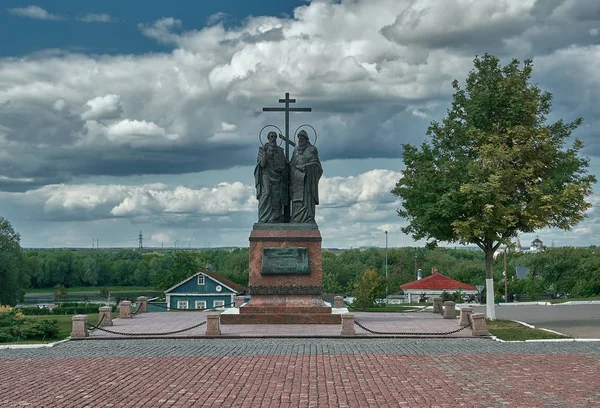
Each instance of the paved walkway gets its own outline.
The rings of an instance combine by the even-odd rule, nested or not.
[[[458,319],[443,319],[441,315],[434,314],[430,311],[407,313],[354,313],[355,320],[371,330],[387,333],[394,333],[403,332],[408,337],[422,336],[427,337],[434,336],[438,333],[451,332],[460,329]],[[113,326],[103,328],[110,331],[137,335],[146,334],[150,337],[158,337],[162,334],[180,330],[192,327],[206,320],[206,312],[163,312],[161,313],[147,313],[135,315],[132,319],[113,319]],[[316,324],[314,325],[221,325],[222,337],[340,337],[341,325],[330,325]],[[201,337],[205,335],[206,325],[179,333],[170,334],[169,337]],[[98,329],[91,332],[90,339],[96,339],[121,338],[129,336],[104,331]],[[449,334],[443,337],[472,337],[472,330],[468,328],[455,333]],[[357,336],[368,337],[381,336],[370,333],[355,325]]]
[[[560,343],[500,343],[485,339],[183,339],[90,341],[66,342],[52,348],[0,350],[0,407],[193,407],[452,407],[600,407],[600,352],[597,343],[580,342]]]

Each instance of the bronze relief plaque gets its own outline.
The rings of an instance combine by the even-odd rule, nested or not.
[[[310,270],[308,260],[308,251],[307,247],[263,247],[261,275],[310,275]]]

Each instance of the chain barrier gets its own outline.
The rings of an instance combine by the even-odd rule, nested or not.
[[[89,331],[92,331],[96,329],[100,326],[106,315],[104,314],[102,314],[102,316],[99,321],[95,326],[92,326],[88,324],[89,327],[88,328]]]
[[[400,311],[391,311],[385,313],[408,313],[419,312],[426,309],[430,305],[426,305],[417,309],[404,310]],[[344,301],[344,305],[348,307],[350,309],[361,312],[372,312],[368,310],[363,310],[355,307],[345,302]]]
[[[202,311],[219,309],[223,307],[227,307],[235,304],[235,302],[230,302],[232,303],[227,303],[221,306],[218,306],[208,307],[197,309],[180,309],[175,307],[171,307],[160,305],[152,302],[152,306],[156,306],[161,307],[164,309],[171,310],[179,310],[185,312],[200,312]]]
[[[443,336],[457,333],[462,331],[468,328],[472,329],[472,325],[471,320],[469,315],[467,315],[468,324],[459,328],[455,330],[444,332],[383,332],[372,330],[366,327],[357,321],[355,319],[354,323],[361,328],[368,332],[372,334],[387,335],[402,335],[425,336],[430,335]]]
[[[169,335],[176,334],[195,329],[207,323],[208,322],[204,321],[193,326],[186,328],[167,332],[155,333],[131,333],[121,332],[104,328],[98,327],[98,331],[99,330],[112,334],[128,336],[154,336]]]
[[[140,310],[140,308],[139,303],[136,307],[135,313],[134,311],[132,314],[132,316],[134,316],[138,314]]]

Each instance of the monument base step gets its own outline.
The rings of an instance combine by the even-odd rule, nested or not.
[[[220,315],[220,322],[222,325],[233,324],[341,324],[341,314],[309,314],[287,313],[245,313],[243,314],[224,314]]]
[[[256,306],[246,305],[240,308],[240,314],[244,315],[249,314],[320,314],[331,314],[332,311],[331,307],[323,306],[272,306],[267,307],[263,306]]]

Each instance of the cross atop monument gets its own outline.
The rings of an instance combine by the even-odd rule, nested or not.
[[[296,99],[289,99],[289,93],[286,92],[285,99],[279,99],[279,103],[285,103],[285,107],[273,108],[263,107],[263,111],[281,111],[285,112],[285,135],[280,135],[280,138],[285,141],[285,146],[286,160],[290,160],[289,153],[289,145],[295,146],[295,143],[290,140],[289,133],[289,112],[310,112],[313,110],[310,108],[290,108],[290,103],[295,103]]]

